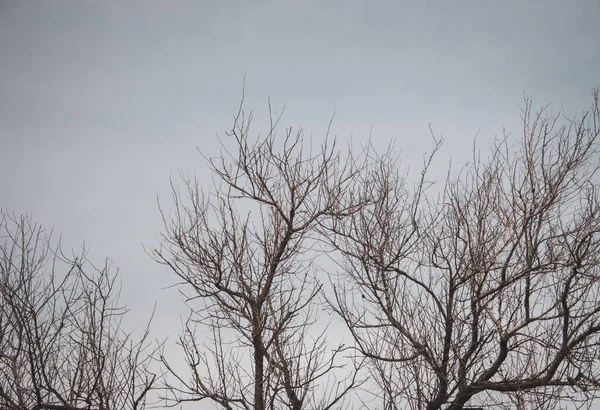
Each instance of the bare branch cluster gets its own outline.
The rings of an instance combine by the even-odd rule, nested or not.
[[[432,157],[426,158],[421,179],[412,187],[407,184],[396,162],[388,160],[374,168],[369,178],[373,202],[346,218],[329,221],[327,227],[331,244],[340,254],[344,279],[338,283],[329,302],[348,327],[382,392],[385,408],[440,409],[457,410],[472,402],[485,408],[549,408],[563,401],[586,403],[594,399],[600,385],[599,351],[600,335],[600,184],[598,179],[600,119],[597,90],[592,109],[577,120],[549,113],[547,107],[534,114],[531,101],[525,100],[523,138],[515,142],[508,136],[494,141],[486,158],[474,150],[473,161],[456,174],[449,173],[442,194],[433,195],[426,178]],[[436,141],[434,155],[442,142]]]
[[[365,388],[378,397],[379,404],[362,403],[363,408],[449,410],[484,408],[550,409],[567,401],[574,405],[592,404],[600,387],[600,186],[598,177],[600,120],[597,90],[591,110],[577,119],[551,114],[547,107],[534,113],[531,100],[524,101],[522,138],[496,137],[483,155],[475,146],[472,161],[457,172],[449,171],[441,190],[429,179],[443,141],[434,137],[434,151],[426,157],[414,184],[401,170],[399,158],[391,149],[378,155],[370,147],[359,156],[341,155],[329,135],[316,147],[291,129],[276,137],[280,116],[272,115],[266,136],[250,139],[252,115],[239,111],[219,157],[208,161],[218,181],[213,192],[202,191],[199,180],[183,176],[184,192],[173,183],[174,211],[162,213],[165,226],[161,247],[154,251],[154,257],[177,274],[191,311],[179,341],[188,367],[183,372],[162,358],[167,370],[166,395],[174,403],[208,400],[225,409],[310,409],[349,408],[349,394]],[[327,339],[332,328],[319,322],[323,312],[334,312],[350,334],[352,345],[331,346]],[[337,263],[330,270],[322,262],[323,253]],[[327,281],[316,272],[330,273]]]
[[[85,409],[96,410],[145,409],[147,395],[157,376],[149,371],[150,356],[147,327],[141,338],[137,339],[122,330],[121,322],[126,310],[118,304],[117,273],[112,271],[109,263],[97,269],[86,258],[85,252],[69,258],[61,252],[60,247],[53,245],[51,236],[26,216],[16,217],[2,211],[0,218],[0,408],[10,410],[70,410]]]
[[[313,260],[316,256],[317,226],[325,218],[336,218],[351,214],[363,205],[352,196],[362,166],[351,157],[341,158],[334,140],[327,138],[317,147],[307,144],[300,131],[286,130],[284,136],[275,136],[280,117],[271,113],[270,129],[265,136],[252,141],[249,137],[252,114],[246,115],[240,108],[227,139],[235,148],[232,154],[224,147],[221,157],[209,161],[212,171],[221,181],[211,194],[202,191],[198,180],[184,177],[185,193],[173,187],[174,213],[169,219],[163,214],[165,225],[162,247],[154,252],[156,259],[170,267],[183,282],[192,312],[180,340],[191,375],[189,379],[182,376],[163,357],[163,362],[177,382],[168,384],[169,396],[179,402],[186,401],[211,400],[226,409],[318,409],[341,408],[344,395],[359,384],[356,368],[349,367],[349,379],[336,379],[334,371],[344,365],[344,346],[329,346],[326,337],[327,327],[315,332],[319,322],[318,306],[315,302],[322,286],[317,277]],[[196,325],[210,330],[212,338],[204,346]],[[199,299],[203,300],[201,306],[191,304]]]

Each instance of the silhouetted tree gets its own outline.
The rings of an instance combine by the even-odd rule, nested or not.
[[[163,215],[165,230],[161,247],[154,252],[156,259],[170,267],[182,281],[181,288],[188,298],[191,314],[180,339],[188,367],[185,372],[176,369],[163,357],[164,364],[172,375],[168,385],[169,397],[177,402],[210,400],[225,409],[312,409],[347,408],[343,401],[346,394],[359,384],[355,364],[343,357],[344,345],[330,346],[316,300],[322,286],[313,261],[316,256],[317,225],[323,218],[342,217],[357,211],[363,204],[354,200],[352,193],[362,165],[352,157],[341,158],[334,141],[327,137],[317,148],[303,138],[302,131],[285,130],[284,135],[275,135],[280,116],[272,115],[266,135],[255,139],[250,136],[251,114],[246,116],[240,107],[220,158],[210,160],[209,164],[218,182],[214,192],[204,192],[196,178],[184,178],[185,192],[173,188],[174,210],[172,216]],[[343,362],[350,367],[342,371]]]
[[[485,408],[531,408],[549,408],[567,401],[573,405],[591,403],[600,387],[600,215],[599,150],[600,114],[596,89],[592,110],[573,120],[549,113],[546,107],[534,114],[531,101],[525,100],[522,138],[514,139],[508,135],[493,141],[487,156],[474,151],[473,160],[457,173],[449,172],[442,192],[434,192],[428,179],[434,154],[426,158],[420,181],[411,186],[399,170],[399,163],[388,155],[369,173],[366,196],[376,200],[346,218],[331,218],[325,227],[332,245],[340,254],[344,279],[337,283],[329,302],[347,326],[379,386],[387,408],[435,409],[462,410],[467,403]],[[438,139],[434,152],[442,145]]]
[[[72,257],[65,256],[44,230],[27,216],[16,217],[3,211],[0,214],[0,408],[8,410],[116,410],[145,408],[147,395],[157,376],[149,371],[150,356],[147,327],[141,338],[136,339],[122,329],[121,322],[126,310],[118,304],[117,274],[106,264],[100,268],[94,267],[86,258],[85,252]]]

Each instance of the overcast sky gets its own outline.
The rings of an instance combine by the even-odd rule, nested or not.
[[[518,134],[522,93],[575,114],[591,104],[590,89],[600,85],[600,0],[422,1],[171,1],[0,1],[0,206],[19,213],[32,213],[36,221],[63,233],[65,245],[76,246],[85,240],[95,259],[110,257],[120,269],[123,277],[123,301],[131,308],[134,320],[142,320],[158,300],[157,328],[164,333],[177,333],[179,314],[184,312],[175,292],[159,290],[175,281],[173,274],[150,260],[140,245],[154,246],[161,224],[156,204],[157,195],[168,204],[170,175],[195,169],[210,187],[211,179],[196,147],[209,156],[218,154],[217,136],[229,127],[240,98],[242,79],[246,75],[246,104],[257,112],[257,134],[270,97],[275,107],[287,103],[284,125],[302,126],[317,140],[335,111],[333,130],[341,137],[365,141],[371,128],[374,141],[383,144],[394,138],[406,155],[419,154],[430,147],[428,124],[446,139],[446,154],[460,158],[461,152],[468,154],[476,132],[485,140],[501,133],[503,126]]]

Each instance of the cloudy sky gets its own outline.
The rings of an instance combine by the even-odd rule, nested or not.
[[[141,246],[153,246],[162,226],[155,199],[169,202],[169,178],[180,170],[196,172],[209,186],[212,180],[196,147],[207,156],[218,154],[217,136],[228,128],[240,98],[242,81],[246,75],[246,107],[256,111],[258,134],[269,97],[276,108],[286,103],[285,125],[301,126],[317,140],[335,111],[333,130],[341,137],[364,142],[371,131],[373,140],[384,145],[393,138],[406,155],[419,154],[430,146],[428,125],[446,138],[445,153],[456,158],[468,153],[475,134],[486,140],[502,132],[502,126],[517,134],[523,93],[574,114],[589,106],[591,89],[600,85],[600,4],[599,0],[415,1],[196,1],[0,1],[0,206],[19,213],[32,213],[35,220],[62,233],[69,248],[85,241],[96,260],[109,256],[120,269],[123,277],[122,300],[131,308],[133,321],[141,321],[158,300],[156,328],[165,334],[176,333],[182,308],[176,292],[160,290],[176,279],[167,270],[151,261]]]

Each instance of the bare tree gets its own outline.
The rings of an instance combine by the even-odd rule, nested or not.
[[[492,143],[487,157],[474,150],[473,161],[456,173],[449,171],[443,191],[436,193],[428,180],[433,156],[426,157],[420,180],[412,186],[399,171],[399,162],[387,155],[369,172],[367,195],[377,200],[346,218],[331,218],[326,227],[333,247],[340,252],[344,280],[337,283],[329,302],[351,331],[357,347],[368,360],[386,409],[465,409],[467,404],[484,408],[547,408],[564,403],[590,405],[600,387],[600,184],[598,179],[600,114],[596,89],[592,109],[577,119],[564,118],[562,114],[552,115],[546,107],[534,114],[530,99],[524,103],[523,137],[514,142],[508,134]],[[436,140],[434,155],[442,141]]]
[[[79,409],[100,410],[143,409],[146,403],[146,397],[157,377],[149,371],[148,328],[138,340],[122,330],[121,321],[126,310],[118,304],[117,274],[106,264],[97,270],[86,258],[85,251],[76,256],[67,257],[53,244],[51,236],[27,216],[17,217],[1,212],[0,224],[0,408],[10,410],[75,410]]]
[[[173,187],[174,212],[170,218],[163,213],[165,229],[161,248],[154,251],[154,258],[170,267],[182,281],[181,287],[192,311],[180,339],[188,369],[183,373],[162,358],[172,377],[166,388],[175,402],[210,400],[225,409],[313,409],[348,408],[342,402],[347,393],[359,384],[354,363],[344,358],[345,346],[328,343],[327,335],[328,327],[316,303],[321,287],[315,264],[318,222],[326,217],[341,217],[354,212],[361,206],[350,194],[361,165],[351,156],[341,158],[334,141],[327,137],[316,149],[302,137],[302,131],[285,130],[284,135],[275,135],[280,117],[269,108],[270,128],[265,137],[250,138],[251,115],[246,115],[240,107],[219,158],[208,160],[211,170],[218,180],[213,193],[202,191],[199,180],[184,177],[185,192]]]

